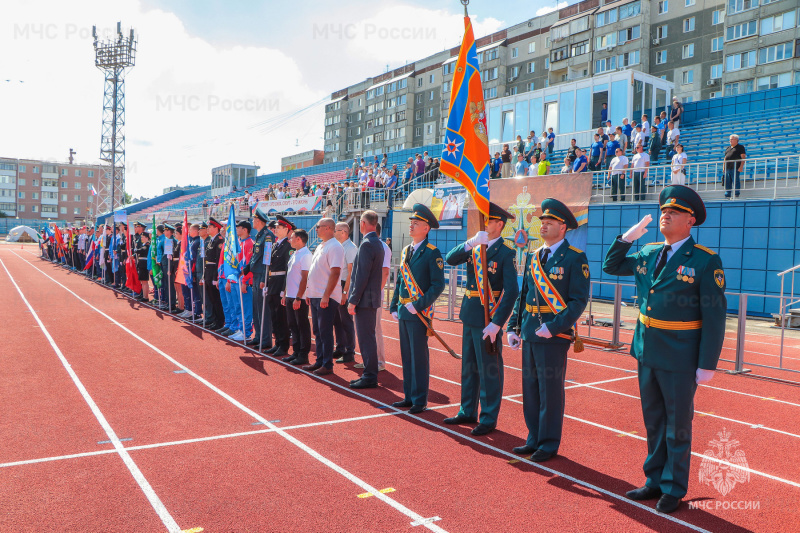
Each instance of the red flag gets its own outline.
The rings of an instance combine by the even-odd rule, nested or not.
[[[128,257],[126,261],[126,286],[134,292],[138,293],[142,291],[142,287],[138,277],[136,260],[132,253],[130,243],[131,239],[126,230],[125,236],[127,253]]]
[[[186,253],[188,249],[188,234],[189,230],[188,219],[188,214],[185,210],[184,215],[181,242],[181,254],[175,280],[178,283],[182,285],[191,285],[191,280],[190,275],[187,269],[186,257]],[[189,277],[189,281],[187,283],[187,277]]]
[[[58,244],[59,248],[60,249],[64,249],[65,245],[62,234],[59,227],[56,225],[54,225],[54,232],[56,243]]]

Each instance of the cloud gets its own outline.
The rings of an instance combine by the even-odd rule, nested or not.
[[[556,6],[543,7],[539,9],[535,12],[535,16],[541,16],[561,9],[568,6],[568,2],[564,1],[562,2],[558,2]]]

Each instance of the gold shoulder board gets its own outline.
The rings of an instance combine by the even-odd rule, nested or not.
[[[663,242],[654,242],[652,243],[648,243],[644,246],[651,246],[649,245],[657,246],[662,245],[665,243]]]
[[[434,250],[438,249],[433,244],[429,242],[427,245],[428,248]]]
[[[695,247],[704,251],[711,255],[716,255],[716,252],[715,252],[708,248],[699,244],[694,244]]]
[[[578,253],[583,253],[583,251],[571,245],[570,244],[569,249],[570,249]]]

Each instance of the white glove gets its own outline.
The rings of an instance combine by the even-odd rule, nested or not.
[[[396,320],[400,320],[398,318],[398,314],[397,312],[393,312],[391,313],[392,317]]]
[[[414,307],[412,303],[407,303],[406,305],[405,303],[405,308],[411,313],[413,314],[417,314],[417,310]]]
[[[626,242],[632,242],[638,239],[644,235],[648,231],[646,227],[652,220],[652,216],[648,213],[642,220],[631,228],[622,236],[622,240]]]
[[[501,328],[500,326],[494,323],[491,323],[483,329],[483,339],[489,337],[491,342],[495,342],[495,337],[496,339],[497,334]]]
[[[698,368],[696,372],[696,384],[703,384],[709,382],[713,378],[714,374],[714,370],[707,370]]]
[[[552,338],[552,335],[545,324],[541,324],[540,326],[535,332],[536,335],[543,338]]]
[[[465,250],[468,251],[475,247],[479,245],[488,245],[488,233],[484,231],[479,231],[471,238],[466,242]]]
[[[507,331],[507,342],[510,348],[514,350],[519,350],[521,343],[521,338],[517,334],[512,331]]]

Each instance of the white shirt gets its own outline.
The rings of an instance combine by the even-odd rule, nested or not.
[[[332,268],[342,268],[344,264],[344,248],[334,237],[327,241],[318,245],[312,257],[312,263],[309,269],[306,294],[305,297],[312,298],[322,298],[328,283]],[[330,299],[339,302],[342,300],[342,289],[340,283],[336,283],[330,295]]]
[[[643,153],[637,153],[633,156],[632,161],[632,165],[634,169],[641,169],[645,168],[646,164],[650,162],[650,158],[647,153],[641,152]]]
[[[295,299],[298,295],[299,288],[302,278],[302,271],[309,271],[312,263],[312,254],[308,248],[306,246],[295,251],[290,258],[287,269],[286,286],[284,296]]]
[[[681,136],[680,135],[680,130],[676,127],[673,129],[668,131],[667,136],[667,144],[673,144],[675,137]]]
[[[624,166],[628,164],[629,162],[626,156],[622,155],[623,156],[614,157],[611,162],[609,167],[612,175],[620,174],[624,174]]]
[[[561,240],[551,246],[547,246],[546,244],[539,249],[540,251],[544,248],[549,248],[550,252],[549,257],[552,257],[555,253],[555,252],[558,248],[564,241],[564,239]]]
[[[392,251],[387,244],[383,241],[381,241],[384,251],[384,258],[382,268],[391,268]]]
[[[687,237],[677,242],[670,245],[672,249],[667,252],[667,261],[669,261],[677,250],[690,238]],[[663,253],[663,248],[662,251],[659,255],[656,261],[655,265],[657,265],[661,257],[661,253]]]
[[[635,149],[636,146],[641,143],[643,146],[644,144],[644,139],[645,135],[643,131],[635,131],[633,134],[633,148]]]
[[[609,126],[609,127],[604,128],[604,133],[607,135],[609,135],[616,132],[615,128],[613,126]]]
[[[279,199],[284,199],[285,197],[285,193],[282,191],[278,191],[276,195],[276,198]]]
[[[649,123],[646,119],[642,124],[642,132],[645,136],[649,136],[650,131],[650,127]]]
[[[340,278],[341,281],[346,281],[348,278],[348,271],[347,266],[352,265],[356,257],[358,252],[358,248],[352,241],[349,237],[342,243],[341,242],[344,252],[344,259],[345,261],[342,267]]]
[[[682,153],[676,153],[672,158],[672,169],[673,173],[680,172],[683,168],[684,165],[688,159],[685,153],[681,152]]]

